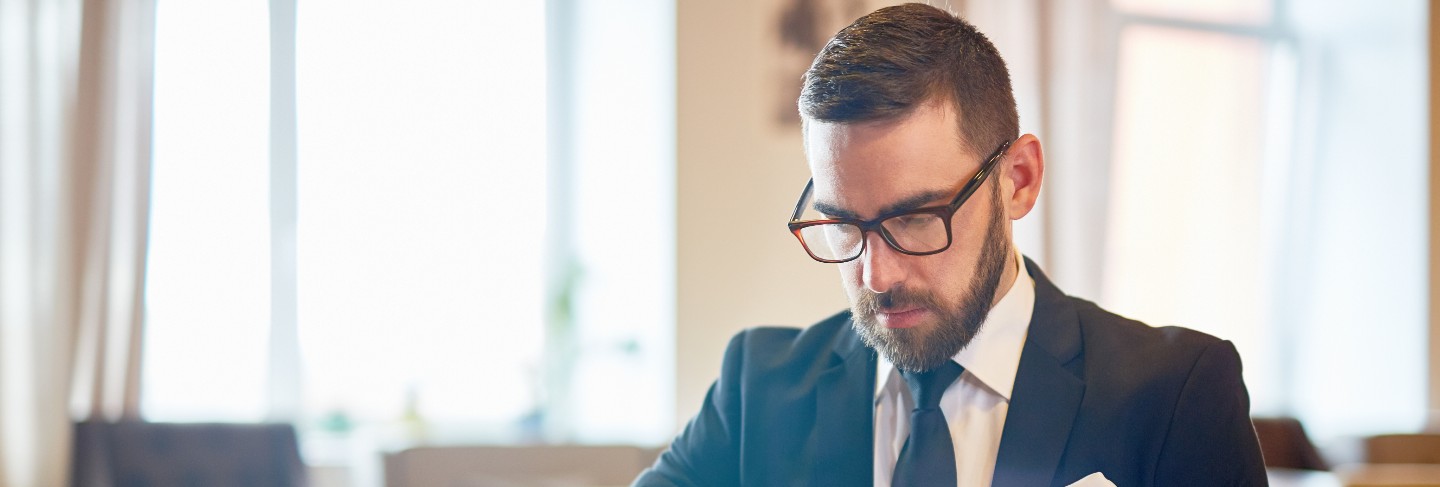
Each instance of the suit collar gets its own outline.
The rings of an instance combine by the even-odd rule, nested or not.
[[[873,478],[873,402],[856,398],[871,398],[875,387],[876,352],[864,345],[850,326],[847,312],[846,329],[838,333],[828,367],[821,371],[817,381],[816,400],[816,428],[811,447],[816,454],[816,463],[812,467],[812,485],[840,486],[849,485],[871,485]]]
[[[1067,363],[1079,356],[1082,349],[1078,316],[1070,299],[1050,281],[1034,262],[1027,257],[1025,261],[1026,268],[1035,282],[1035,300],[1030,331],[1027,341],[1033,342],[1060,363]]]
[[[830,366],[838,366],[841,362],[854,358],[862,358],[861,355],[867,353],[875,353],[872,349],[867,348],[853,328],[853,317],[850,310],[846,310],[829,319],[839,319],[844,321],[844,329],[837,333],[832,347],[832,354]]]
[[[954,355],[954,360],[965,368],[966,372],[1007,401],[1011,400],[1018,370],[1018,364],[1034,309],[1035,291],[1033,279],[1025,271],[1017,250],[1016,258],[1012,263],[1017,272],[1016,278],[1000,299],[989,311],[983,325],[968,345]]]
[[[1023,349],[1000,445],[992,486],[1049,485],[1058,467],[1085,389],[1085,382],[1078,374],[1083,350],[1078,317],[1072,303],[1040,270],[1034,262],[1025,258],[1026,269],[1035,282],[1035,303],[1029,330]],[[875,390],[876,352],[866,347],[851,327],[848,310],[836,318],[844,319],[846,328],[836,335],[829,363],[817,379],[815,434],[812,440],[817,462],[811,470],[814,485],[870,485],[873,479],[874,412],[873,395]]]
[[[1019,369],[1002,436],[992,486],[1049,485],[1058,467],[1085,390],[1085,381],[1077,373],[1083,349],[1078,316],[1069,299],[1027,257],[1026,266],[1036,284],[1036,301],[1028,336],[1022,352]]]

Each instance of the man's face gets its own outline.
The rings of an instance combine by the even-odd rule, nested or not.
[[[946,251],[922,257],[899,253],[874,232],[867,235],[866,250],[858,259],[839,264],[842,284],[851,303],[856,330],[865,341],[901,369],[923,371],[938,366],[968,344],[978,330],[993,303],[995,292],[1010,257],[1009,226],[1000,203],[999,174],[995,174],[952,216],[952,243]],[[807,153],[814,180],[815,205],[837,212],[825,216],[869,219],[923,207],[947,204],[978,170],[986,154],[966,149],[960,138],[958,117],[951,103],[931,103],[898,120],[845,124],[810,122],[805,132]]]

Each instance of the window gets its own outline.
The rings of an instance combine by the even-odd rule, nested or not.
[[[1276,400],[1273,361],[1261,359],[1269,345],[1265,322],[1266,303],[1270,302],[1271,284],[1265,278],[1267,225],[1278,209],[1270,205],[1266,184],[1266,143],[1284,143],[1270,136],[1268,100],[1290,96],[1289,90],[1267,93],[1267,68],[1275,61],[1272,43],[1265,38],[1137,23],[1120,31],[1114,149],[1111,178],[1109,228],[1103,303],[1156,325],[1180,324],[1235,341],[1245,362],[1247,377],[1258,410],[1266,409]]]
[[[266,10],[266,2],[161,2],[157,20],[156,129],[143,410],[147,419],[181,421],[293,420],[300,426],[311,462],[374,462],[369,448],[409,441],[509,441],[545,438],[584,441],[658,442],[671,433],[668,367],[673,311],[673,13],[659,0],[632,0],[626,10],[586,0],[548,11],[545,3],[436,0],[390,4],[317,0],[296,3],[294,44],[271,31],[290,14]],[[294,86],[298,164],[272,172],[271,142],[284,123],[272,123],[271,86]],[[287,356],[284,307],[271,303],[292,302],[299,356]],[[295,53],[294,76],[271,68],[272,42]],[[658,398],[638,408],[627,397]],[[276,211],[295,214],[293,231]],[[292,260],[271,249],[295,249]]]
[[[1234,340],[1241,352],[1254,413],[1297,415],[1321,443],[1340,437],[1419,429],[1425,418],[1426,254],[1425,3],[1410,0],[1375,10],[1339,2],[1180,2],[1165,0],[1112,0],[1119,26],[1114,145],[1102,304],[1155,325],[1182,324]]]
[[[298,3],[297,94],[299,141],[297,247],[300,339],[303,358],[305,404],[373,420],[402,417],[409,399],[416,414],[431,420],[501,420],[522,416],[540,406],[531,384],[542,365],[547,201],[544,4],[521,2],[504,7],[464,1],[376,3],[361,9],[346,1],[307,1]]]
[[[262,2],[160,2],[157,13],[152,212],[146,296],[146,325],[142,409],[148,418],[171,420],[258,420],[266,414],[265,378],[270,300],[270,236],[268,218],[268,86],[269,75],[266,9]]]

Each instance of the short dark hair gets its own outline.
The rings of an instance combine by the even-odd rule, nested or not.
[[[928,5],[911,3],[877,10],[839,31],[822,49],[806,72],[798,106],[804,120],[845,123],[893,119],[911,113],[915,107],[934,99],[954,103],[960,116],[963,142],[980,154],[1018,137],[1018,116],[1007,68],[994,45],[970,23],[946,11]]]

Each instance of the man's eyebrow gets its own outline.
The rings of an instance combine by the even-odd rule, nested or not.
[[[948,192],[940,190],[933,190],[919,193],[905,198],[899,201],[886,206],[881,211],[877,219],[881,219],[898,214],[914,210],[925,206],[930,202],[946,196]],[[860,216],[855,213],[831,204],[820,201],[814,201],[811,206],[817,211],[827,216],[855,220],[862,220]]]
[[[834,205],[819,201],[814,201],[812,206],[815,210],[827,216],[836,218],[856,220],[860,219],[855,213],[842,209]]]

